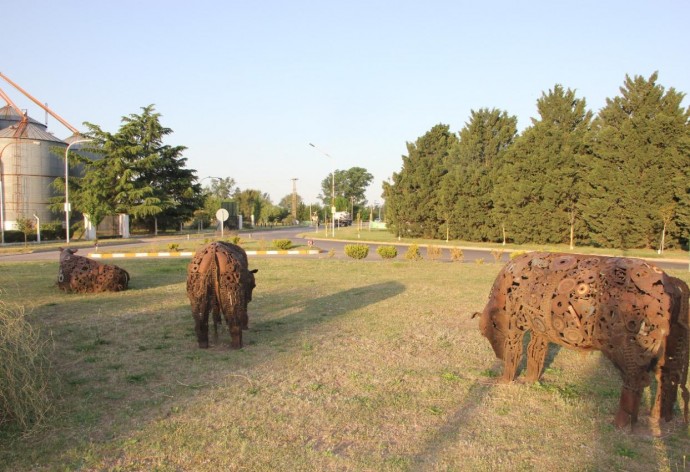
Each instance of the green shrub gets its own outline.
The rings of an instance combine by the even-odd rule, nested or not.
[[[458,262],[462,262],[464,259],[464,254],[462,249],[460,248],[451,248],[450,251],[451,261]]]
[[[407,251],[405,255],[405,259],[410,260],[422,260],[423,258],[419,249],[418,245],[414,244],[413,244],[409,246]]]
[[[344,251],[346,255],[354,259],[363,259],[367,257],[369,250],[369,246],[364,244],[346,244],[344,247]]]
[[[61,222],[48,222],[50,223],[41,224],[41,236],[42,240],[50,240],[65,239],[65,231],[63,227]]]
[[[527,253],[528,252],[521,250],[517,250],[519,251],[514,251],[509,254],[509,256],[511,260],[516,258]]]
[[[22,431],[27,431],[41,422],[51,408],[51,399],[49,393],[49,376],[50,368],[46,342],[40,339],[38,334],[25,319],[23,307],[11,308],[0,301],[0,367],[2,371],[0,375],[0,423],[12,423]]]
[[[277,239],[272,241],[273,246],[278,249],[283,250],[287,250],[291,248],[292,244],[291,240],[287,239]]]
[[[441,258],[442,250],[440,247],[432,245],[428,245],[427,248],[427,258],[431,260],[437,260]]]
[[[392,246],[379,246],[376,251],[383,259],[392,259],[396,257],[397,255],[397,251],[396,247]]]
[[[15,243],[24,242],[24,235],[21,231],[15,230],[5,230],[5,243]],[[32,241],[31,234],[27,240]],[[35,241],[35,235],[33,239]]]
[[[179,244],[175,243],[169,243],[167,247],[169,252],[179,252]]]

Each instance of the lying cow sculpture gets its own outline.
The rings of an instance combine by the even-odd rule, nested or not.
[[[60,259],[57,285],[62,290],[82,293],[89,292],[123,291],[127,289],[130,277],[127,271],[117,266],[104,264],[82,256],[74,255],[79,250],[70,248],[64,249],[60,247]]]
[[[256,285],[254,275],[259,269],[249,270],[246,252],[239,246],[224,242],[212,242],[196,252],[187,269],[187,295],[190,300],[199,348],[209,348],[208,331],[209,312],[213,311],[214,329],[216,337],[221,313],[225,315],[231,337],[231,347],[237,349],[242,347],[242,330],[248,328],[247,304],[252,300],[252,291]]]
[[[502,381],[509,382],[515,379],[523,348],[523,335],[531,330],[531,339],[527,348],[527,381],[536,381],[541,377],[549,342],[581,351],[600,350],[621,373],[623,385],[615,423],[619,428],[636,424],[642,390],[650,383],[649,373],[654,370],[657,382],[657,392],[651,415],[655,421],[662,417],[670,422],[679,387],[684,401],[684,419],[687,424],[689,395],[687,387],[689,344],[689,317],[688,300],[690,291],[684,282],[641,260],[626,258],[548,253],[530,253],[515,258],[502,269],[494,282],[487,305],[480,315],[480,331],[489,340],[498,359],[505,361]]]

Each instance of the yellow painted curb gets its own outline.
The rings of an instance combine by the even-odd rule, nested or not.
[[[89,253],[88,257],[95,259],[136,258],[150,258],[169,257],[173,258],[178,257],[192,257],[195,252],[143,252],[141,253]],[[300,254],[307,255],[312,255],[319,254],[319,250],[311,249],[313,250],[252,250],[246,251],[247,255],[296,255]]]

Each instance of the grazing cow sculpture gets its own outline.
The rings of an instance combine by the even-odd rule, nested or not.
[[[501,270],[494,283],[485,310],[472,316],[480,316],[480,331],[490,342],[497,357],[504,361],[503,381],[509,382],[515,379],[523,348],[522,340],[527,331],[532,331],[527,351],[527,381],[536,381],[541,377],[549,342],[581,351],[600,350],[621,373],[623,384],[619,406],[614,422],[620,428],[636,424],[642,391],[650,382],[649,373],[654,371],[657,382],[657,393],[651,413],[653,419],[671,420],[679,387],[684,401],[684,419],[687,424],[689,395],[687,387],[689,344],[689,315],[688,300],[690,291],[684,282],[641,260],[626,258],[548,253],[530,253],[515,258]]]
[[[82,256],[75,255],[78,249],[66,248],[60,248],[60,257],[57,286],[62,290],[82,293],[88,292],[122,291],[127,289],[130,277],[127,271],[117,266],[104,264]]]
[[[187,269],[187,295],[190,300],[199,348],[209,348],[208,325],[209,313],[213,311],[214,331],[216,338],[218,326],[221,322],[221,313],[225,315],[231,337],[231,347],[237,349],[242,347],[242,330],[248,328],[247,304],[252,300],[252,292],[255,286],[255,274],[259,269],[249,270],[246,252],[239,246],[224,242],[212,242],[196,252]]]

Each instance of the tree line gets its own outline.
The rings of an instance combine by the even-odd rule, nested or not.
[[[267,225],[300,221],[309,221],[312,214],[320,215],[321,222],[331,205],[332,182],[330,174],[323,182],[324,193],[321,197],[323,204],[306,205],[297,194],[294,209],[292,193],[287,195],[275,206],[268,194],[257,189],[240,189],[232,177],[198,177],[195,170],[187,168],[187,159],[182,155],[187,147],[166,145],[163,140],[173,132],[162,124],[153,104],[142,108],[140,114],[131,114],[122,118],[122,124],[117,132],[111,133],[92,123],[84,123],[88,129],[80,151],[70,153],[69,164],[80,169],[69,177],[70,200],[77,217],[86,214],[97,227],[105,217],[122,213],[130,215],[133,226],[155,234],[159,230],[178,229],[186,225],[207,227],[216,224],[215,215],[224,202],[232,201],[246,224]],[[335,203],[338,210],[366,207],[365,190],[374,177],[364,169],[357,167],[347,170],[335,170]],[[51,209],[58,214],[63,208],[64,178],[57,178],[52,184],[59,193],[51,202]],[[205,179],[211,179],[203,186]]]
[[[414,142],[407,144],[407,155],[402,157],[402,169],[382,185],[386,205],[385,220],[390,231],[400,236],[481,241],[551,244],[567,243],[616,248],[658,248],[687,246],[690,233],[690,109],[681,106],[685,94],[659,84],[656,72],[648,78],[626,76],[618,96],[606,99],[606,105],[595,115],[587,109],[585,98],[577,97],[575,91],[556,85],[537,100],[538,115],[525,130],[518,134],[516,117],[497,109],[472,110],[469,119],[458,133],[451,132],[448,125],[438,124]]]

